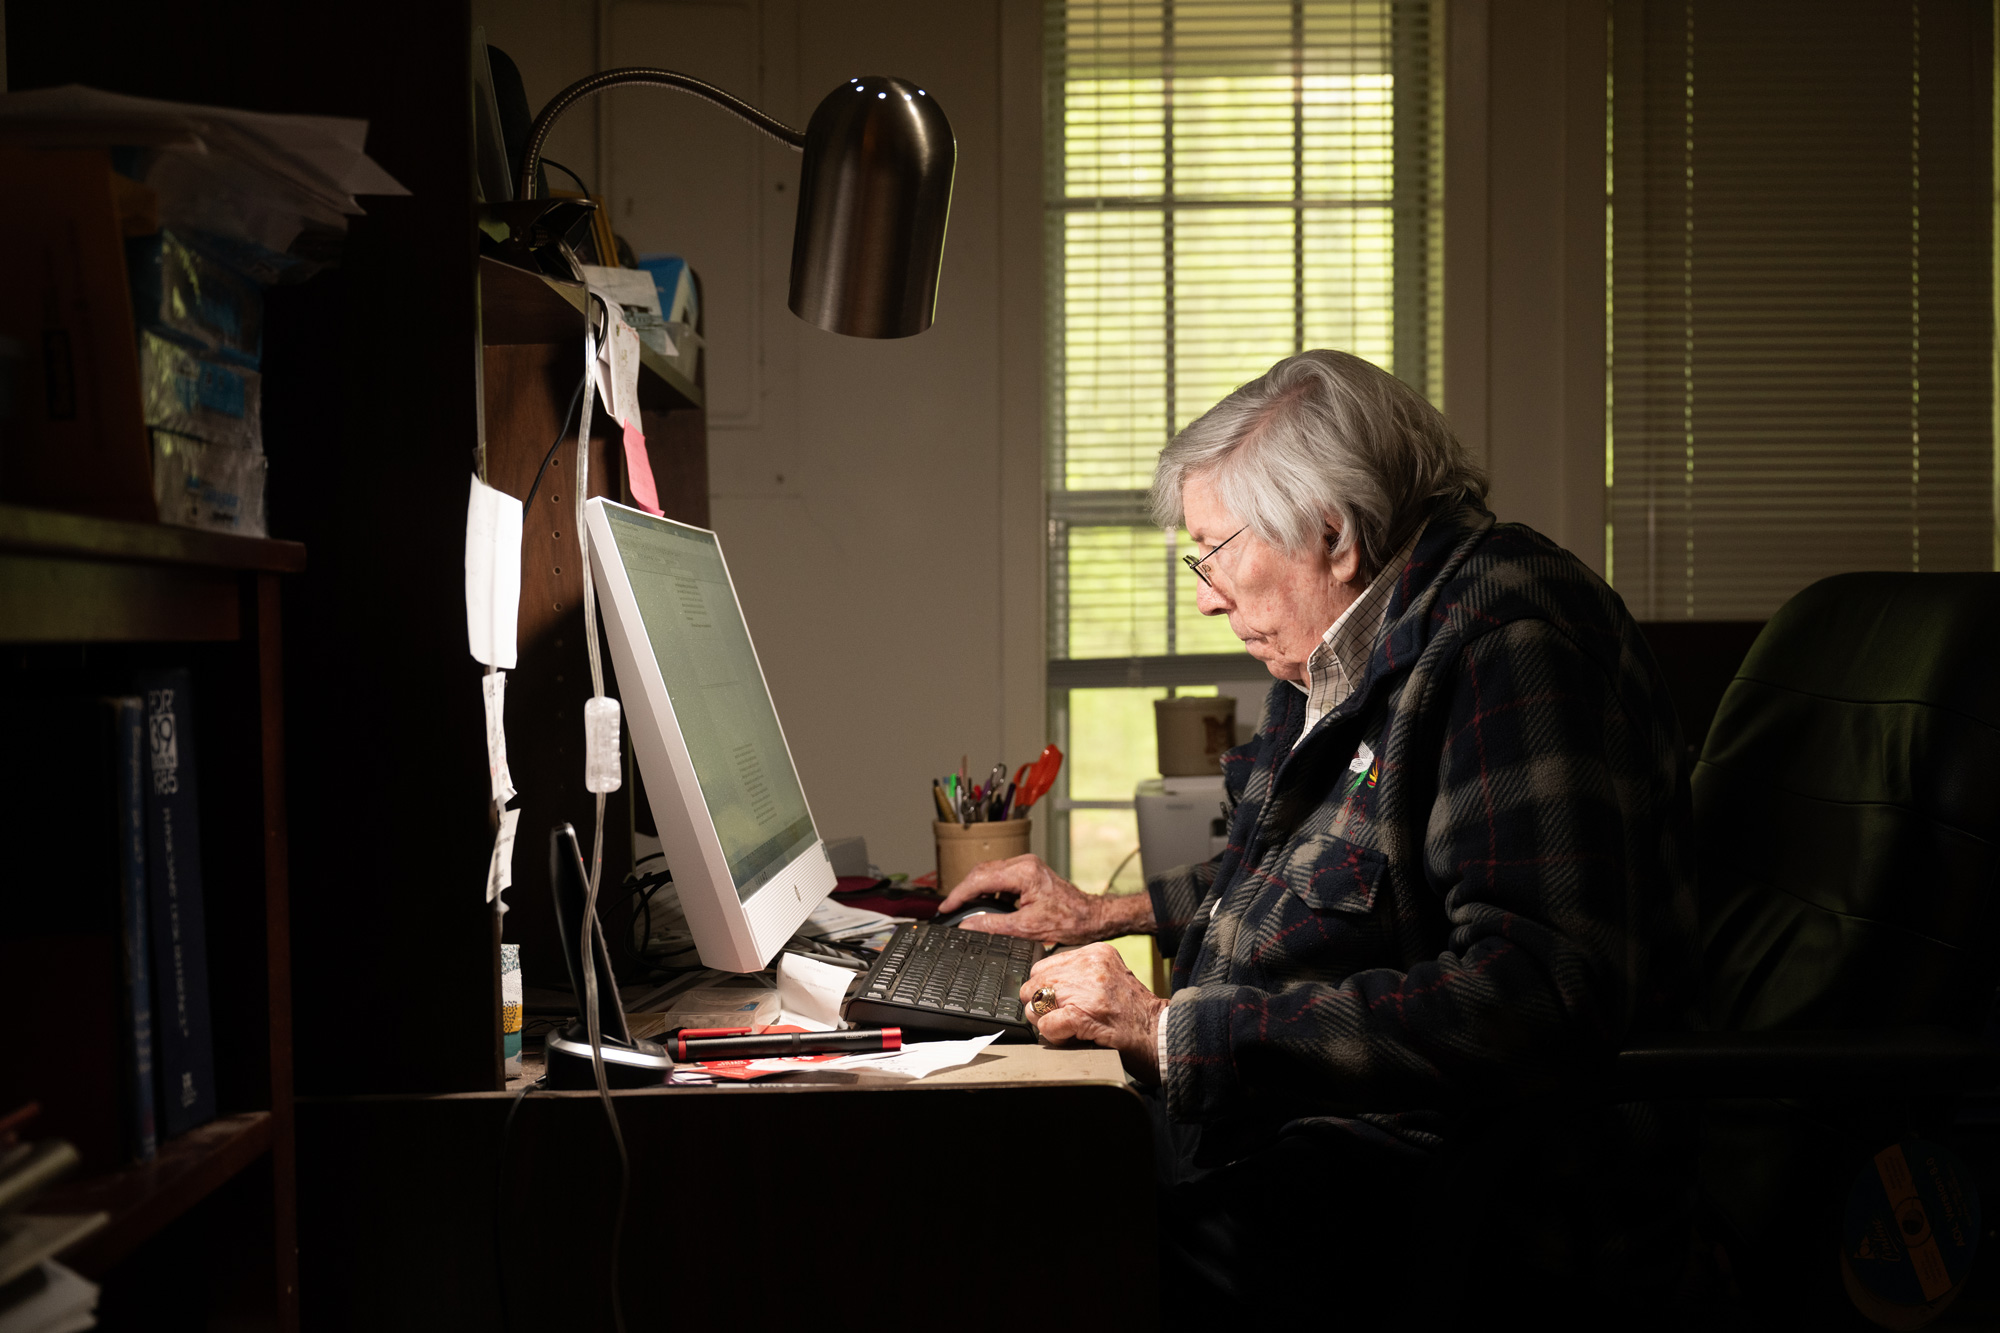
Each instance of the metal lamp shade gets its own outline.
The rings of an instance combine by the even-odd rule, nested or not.
[[[825,97],[807,128],[792,262],[789,308],[803,320],[835,333],[871,338],[905,337],[925,331],[933,320],[955,161],[955,141],[944,113],[922,88],[901,78],[873,76],[856,79]]]

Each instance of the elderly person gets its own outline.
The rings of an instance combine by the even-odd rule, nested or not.
[[[1547,1096],[1568,1074],[1594,1071],[1633,1034],[1676,1025],[1692,991],[1693,909],[1678,729],[1655,665],[1619,598],[1568,551],[1483,509],[1485,483],[1435,408],[1394,377],[1352,355],[1318,350],[1287,358],[1189,425],[1160,455],[1152,496],[1159,522],[1188,529],[1201,612],[1221,616],[1275,678],[1255,739],[1224,757],[1230,831],[1220,856],[1149,879],[1144,895],[1086,896],[1031,855],[978,866],[943,903],[946,911],[979,894],[1014,894],[1016,911],[969,918],[967,928],[1088,946],[1041,961],[1021,997],[1043,996],[1042,1037],[1111,1046],[1154,1095],[1161,1166],[1162,1276],[1168,1320],[1193,1326],[1258,1313],[1349,1325],[1453,1304],[1506,1302],[1493,1285],[1540,1274],[1586,1305],[1669,1281],[1685,1231],[1683,1152],[1665,1120],[1645,1106],[1592,1109],[1586,1099]],[[1172,1000],[1155,997],[1102,939],[1151,931],[1172,963]]]

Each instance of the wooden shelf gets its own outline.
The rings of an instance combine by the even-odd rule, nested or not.
[[[200,566],[215,569],[298,572],[306,566],[305,546],[297,542],[236,536],[162,524],[110,519],[0,503],[0,551],[27,552],[95,560]]]
[[[580,340],[584,332],[585,288],[580,284],[551,279],[482,255],[480,262],[482,333],[487,346],[543,344]],[[705,400],[704,390],[653,349],[641,346],[641,364],[667,391],[668,401],[658,404],[659,408],[703,407]],[[650,395],[642,378],[642,401]]]
[[[160,525],[0,504],[0,643],[227,642],[242,637],[244,580],[301,570],[307,561],[303,544],[235,536]]]
[[[225,1117],[190,1131],[162,1145],[154,1161],[59,1185],[36,1199],[36,1213],[110,1213],[110,1222],[62,1255],[64,1262],[89,1276],[101,1276],[137,1246],[175,1220],[271,1148],[273,1130],[271,1113],[260,1111]]]

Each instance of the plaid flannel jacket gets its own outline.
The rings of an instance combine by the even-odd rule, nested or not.
[[[1652,657],[1618,596],[1574,557],[1535,532],[1465,503],[1437,511],[1399,579],[1359,688],[1300,739],[1306,700],[1288,683],[1273,687],[1258,736],[1225,757],[1226,786],[1235,804],[1223,854],[1149,880],[1161,946],[1175,961],[1160,1061],[1167,1114],[1223,1141],[1225,1129],[1344,1131],[1422,1151],[1437,1150],[1471,1110],[1600,1065],[1632,1034],[1676,1026],[1692,998],[1697,953],[1688,820],[1678,726]]]

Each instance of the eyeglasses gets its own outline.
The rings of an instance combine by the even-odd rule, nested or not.
[[[1224,547],[1247,530],[1247,524],[1213,548],[1204,556],[1198,558],[1191,554],[1186,554],[1181,557],[1182,562],[1201,579],[1203,584],[1212,588],[1213,584],[1201,568],[1202,564],[1213,557]]]

